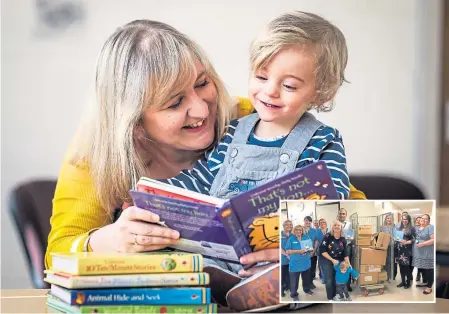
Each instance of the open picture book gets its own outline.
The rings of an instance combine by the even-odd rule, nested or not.
[[[130,194],[135,206],[152,211],[160,216],[160,224],[180,232],[180,241],[171,247],[178,250],[200,254],[230,262],[238,262],[241,256],[256,251],[267,248],[279,248],[280,225],[278,216],[280,200],[312,200],[335,199],[339,198],[335,187],[332,182],[329,171],[324,162],[320,161],[302,168],[259,186],[254,187],[228,200],[213,197],[186,190],[144,177],[140,179],[137,185],[137,190],[131,190]]]

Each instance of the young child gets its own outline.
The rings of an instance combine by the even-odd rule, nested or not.
[[[314,14],[294,11],[280,16],[269,23],[265,30],[251,45],[251,72],[249,82],[249,97],[257,113],[232,121],[228,127],[227,132],[215,148],[205,154],[205,158],[197,163],[192,170],[185,170],[174,178],[161,181],[186,189],[223,198],[230,198],[240,192],[239,186],[244,185],[251,188],[265,183],[294,170],[323,159],[329,169],[333,182],[341,199],[347,199],[349,195],[349,179],[346,166],[346,156],[341,135],[337,130],[320,122],[308,111],[314,109],[318,111],[327,111],[331,110],[333,100],[339,88],[345,80],[344,73],[347,61],[347,49],[344,36],[339,29],[326,20]]]
[[[334,268],[336,272],[335,276],[336,284],[336,291],[337,295],[334,298],[335,301],[352,301],[352,300],[349,294],[347,284],[351,274],[354,279],[358,279],[358,273],[350,266],[348,266],[343,260],[339,265],[335,265]]]

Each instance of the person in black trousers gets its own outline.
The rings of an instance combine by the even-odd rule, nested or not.
[[[396,287],[404,287],[404,289],[409,289],[411,285],[412,277],[412,252],[413,244],[415,240],[416,236],[416,232],[414,228],[411,223],[411,217],[408,213],[407,215],[403,215],[401,225],[398,230],[403,232],[403,238],[396,242],[397,248],[397,263],[399,264],[401,276],[401,283]]]
[[[342,227],[342,223],[337,220],[332,223],[330,232],[325,234],[321,243],[319,251],[320,253],[319,262],[324,273],[327,298],[329,300],[339,300],[336,297],[336,290],[335,271],[334,266],[340,264],[344,260],[350,267],[350,263],[346,248],[347,244]]]
[[[292,235],[293,224],[290,220],[286,220],[283,224],[283,231],[281,231],[281,296],[284,297],[286,290],[290,290],[290,282],[289,277],[290,279],[289,268],[289,256],[285,251],[285,247],[289,239]]]

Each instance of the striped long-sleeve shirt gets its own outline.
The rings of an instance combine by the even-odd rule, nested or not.
[[[338,130],[328,126],[323,126],[319,127],[309,142],[305,149],[301,152],[296,165],[296,169],[304,168],[307,165],[321,160],[325,162],[330,172],[332,180],[341,199],[348,199],[350,188],[349,179],[346,166],[346,156],[342,138]],[[173,178],[160,181],[179,187],[204,194],[208,194],[215,177],[222,166],[228,150],[228,145],[232,142],[235,130],[240,120],[233,120],[227,128],[227,132],[213,149],[205,153],[204,158],[199,160],[194,166],[192,170],[184,170],[177,176]],[[249,145],[256,145],[270,147],[280,147],[287,137],[273,141],[263,141],[254,139],[254,136],[250,136]]]

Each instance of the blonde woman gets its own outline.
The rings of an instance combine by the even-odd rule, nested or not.
[[[342,223],[338,219],[332,223],[331,231],[327,233],[324,236],[320,246],[320,263],[324,273],[327,299],[330,300],[340,300],[336,295],[336,288],[335,271],[334,266],[339,264],[343,261],[345,261],[349,267],[350,263],[346,248],[347,244],[344,235]]]
[[[311,279],[310,281],[311,271],[311,252],[301,245],[301,241],[308,239],[311,239],[304,234],[304,226],[298,225],[293,228],[293,235],[289,239],[285,247],[285,251],[289,256],[290,287],[290,295],[293,301],[299,301],[298,290],[299,279],[302,278],[302,286],[304,293],[310,295],[314,294],[310,287]]]
[[[153,223],[159,221],[159,216],[131,205],[121,216],[115,215],[130,199],[128,192],[141,175],[156,179],[168,178],[193,165],[209,147],[214,146],[224,133],[232,103],[213,67],[198,45],[177,30],[166,24],[145,19],[126,24],[111,35],[104,45],[97,62],[95,98],[62,165],[53,203],[53,213],[45,261],[46,269],[51,267],[50,252],[81,252],[85,251],[126,252],[141,252],[158,250],[178,241],[179,231],[159,227]],[[240,263],[249,264],[265,261],[279,261],[279,252],[276,248],[253,253],[243,257]],[[240,104],[240,111],[252,111],[251,103],[244,99]],[[352,198],[365,198],[362,192],[352,189]],[[240,275],[249,276],[261,269],[254,268]]]

